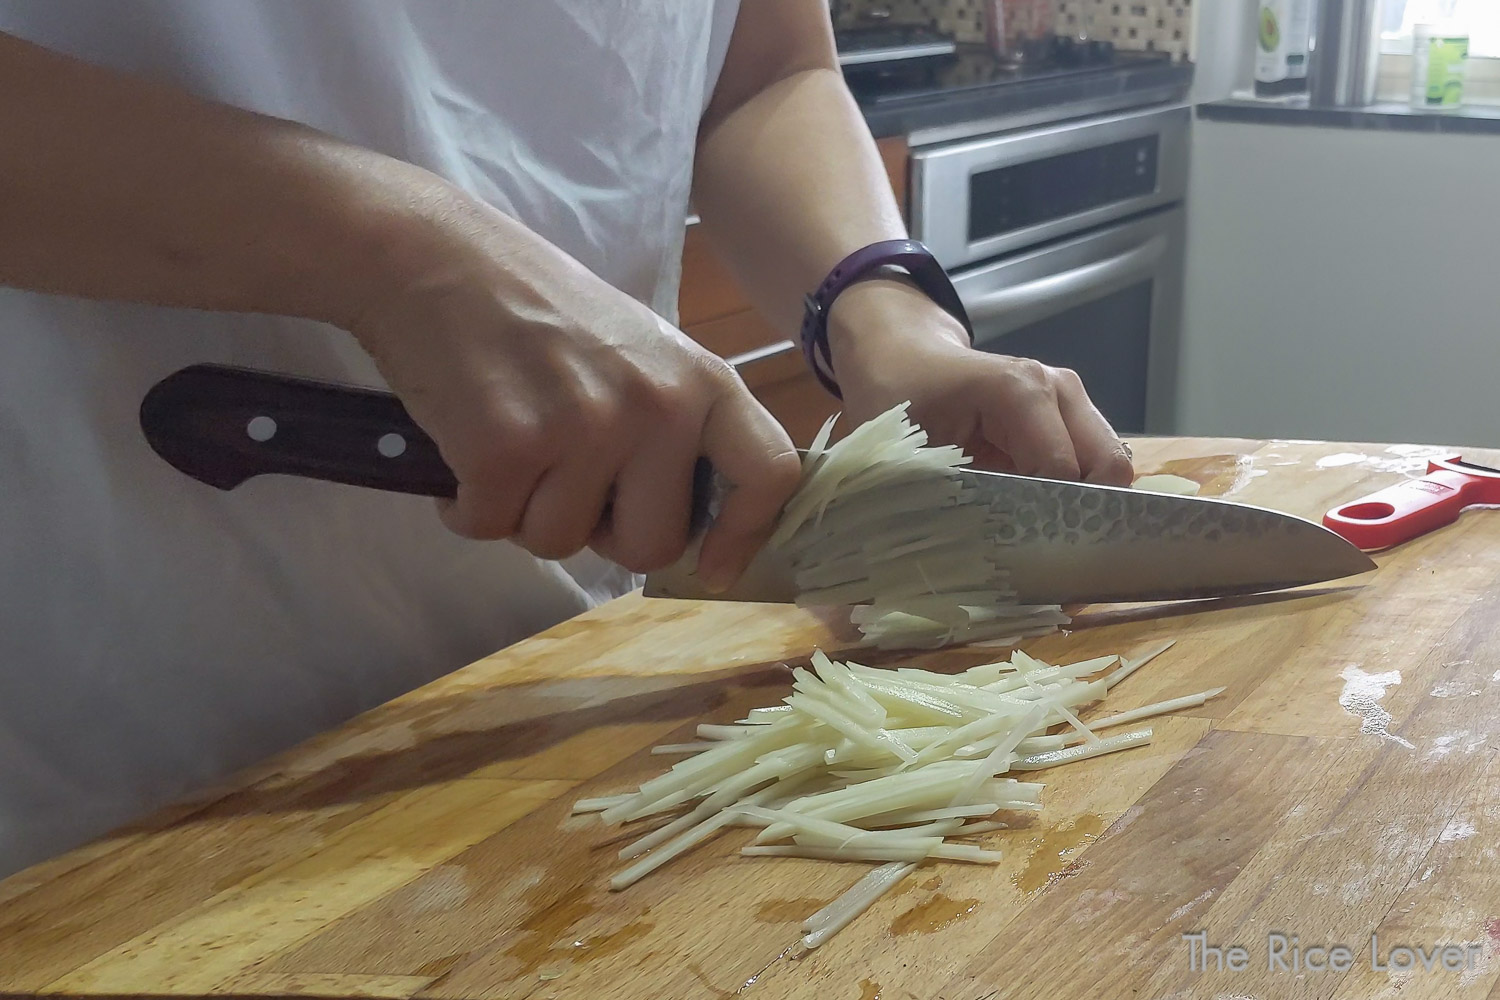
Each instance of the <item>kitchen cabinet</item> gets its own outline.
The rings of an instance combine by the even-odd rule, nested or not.
[[[798,446],[806,446],[827,417],[838,410],[838,401],[824,390],[803,363],[798,345],[773,327],[754,310],[725,265],[715,257],[700,226],[689,226],[684,245],[679,310],[679,324],[693,339],[722,358],[740,358],[737,367],[748,388],[786,428]],[[877,145],[899,205],[906,211],[908,144],[903,136],[879,139]]]

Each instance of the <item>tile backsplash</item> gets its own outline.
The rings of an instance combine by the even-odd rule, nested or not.
[[[1171,52],[1177,58],[1189,58],[1191,54],[1192,24],[1192,0],[1057,0],[1059,30],[1086,32],[1092,38],[1110,40],[1121,49]]]
[[[1056,31],[1112,41],[1120,49],[1169,52],[1178,58],[1191,58],[1192,0],[1050,0],[1050,17]],[[929,22],[963,42],[984,42],[987,4],[984,0],[829,0],[835,22],[841,26],[856,24],[870,11],[887,11],[892,20]],[[1012,18],[1011,30],[1030,28],[1030,24],[1016,22],[1021,17],[1031,20],[1030,3],[1006,4]]]

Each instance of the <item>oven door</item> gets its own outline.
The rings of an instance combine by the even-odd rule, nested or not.
[[[1031,358],[1077,371],[1102,414],[1122,433],[1167,433],[1172,430],[1183,274],[1183,209],[1175,207],[1029,252],[1014,255],[952,275],[954,283],[974,324],[976,347],[987,352]]]

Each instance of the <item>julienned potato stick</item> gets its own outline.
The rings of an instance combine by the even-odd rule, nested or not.
[[[915,669],[879,670],[814,654],[809,668],[797,671],[797,690],[780,705],[754,709],[740,722],[701,728],[714,739],[666,746],[689,757],[631,794],[580,800],[575,812],[600,812],[607,818],[673,816],[668,822],[621,849],[621,856],[634,862],[613,876],[610,887],[619,891],[731,827],[748,826],[759,832],[742,854],[758,859],[777,857],[886,863],[808,921],[802,947],[818,947],[921,861],[994,863],[1001,854],[966,839],[1005,828],[1004,814],[1041,808],[1042,785],[1013,776],[1143,745],[1153,738],[1149,727],[1101,737],[1092,732],[1199,705],[1223,690],[1210,690],[1107,716],[1085,726],[1076,711],[1106,691],[1105,680],[1130,673],[1165,647],[1154,645],[1095,681],[1087,678],[1115,666],[1116,657],[1102,657],[1058,667],[1022,653],[951,675]],[[898,737],[882,740],[878,734],[910,734],[923,748],[915,754]],[[996,694],[996,685],[1028,693],[1026,701]],[[943,723],[933,724],[936,691],[942,691]],[[986,734],[975,753],[974,734]]]

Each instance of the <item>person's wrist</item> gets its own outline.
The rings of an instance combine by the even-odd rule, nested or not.
[[[425,298],[443,286],[460,283],[459,273],[470,270],[481,255],[475,245],[475,234],[485,227],[479,216],[481,207],[441,178],[417,167],[372,154],[376,162],[365,164],[329,203],[326,216],[317,223],[328,233],[322,244],[332,248],[317,277],[325,292],[319,302],[320,318],[348,330],[361,340],[388,326],[383,318],[403,311],[411,298]]]
[[[828,314],[828,339],[836,376],[842,376],[845,371],[900,352],[916,349],[969,350],[969,336],[960,322],[936,303],[907,276],[893,270],[851,285],[833,303]]]

